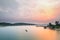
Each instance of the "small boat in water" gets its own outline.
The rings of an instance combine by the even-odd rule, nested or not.
[[[46,25],[44,28],[45,29],[47,29]]]
[[[29,32],[27,31],[29,30],[25,29],[26,32]]]

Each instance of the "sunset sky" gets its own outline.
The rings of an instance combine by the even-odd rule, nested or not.
[[[60,0],[0,0],[0,22],[25,22],[38,23],[46,23],[53,22],[57,20],[59,21],[60,19]]]

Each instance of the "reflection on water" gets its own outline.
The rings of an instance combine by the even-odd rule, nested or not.
[[[57,31],[57,40],[60,40],[60,31]]]
[[[9,26],[7,27],[0,27],[0,40],[2,39],[3,40],[60,40],[59,38],[60,36],[60,31],[57,31],[49,29],[50,28],[45,29],[42,27],[29,26]],[[26,32],[27,29],[28,32]]]

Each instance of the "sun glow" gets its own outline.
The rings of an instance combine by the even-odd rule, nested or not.
[[[28,20],[36,22],[42,22],[40,21],[44,22],[48,22],[53,20],[54,19],[55,20],[57,16],[57,12],[58,14],[60,9],[58,8],[59,6],[59,2],[60,4],[59,0],[27,0],[29,1],[25,0],[21,0],[23,1],[21,3],[20,0],[17,0],[17,1],[19,4],[18,10],[19,16],[19,18],[22,17],[24,21],[25,19]]]
[[[38,22],[40,20],[46,21],[54,19],[56,15],[55,10],[52,8],[54,8],[56,4],[59,4],[55,1],[52,1],[52,2],[48,0],[38,0],[37,3],[36,10],[34,11],[36,16],[35,17],[34,19],[37,20],[38,18]],[[37,11],[37,12],[36,13],[36,11]]]

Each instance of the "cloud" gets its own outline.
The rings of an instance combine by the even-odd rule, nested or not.
[[[60,14],[60,11],[59,11],[60,9],[59,8],[60,8],[59,4],[60,5],[60,1],[59,0],[51,0],[51,1],[45,0],[45,1],[44,0],[0,0],[0,23],[1,21],[12,22],[14,21],[14,22],[47,22],[47,21],[45,21],[43,19],[46,19],[44,17],[46,17],[47,18],[48,15],[46,13],[47,13],[47,12],[46,13],[44,11],[50,10],[51,7],[51,11],[53,9],[53,11],[55,11],[55,13],[54,14],[57,14],[57,16],[56,15],[53,15],[54,16],[58,17],[59,14]],[[48,21],[53,21],[53,20],[48,20]],[[53,12],[50,12],[50,13],[53,13]],[[54,21],[56,18],[54,18]],[[57,20],[59,19],[57,18]],[[49,13],[49,11],[48,12]],[[41,3],[42,2],[42,3]],[[57,13],[58,13],[58,14]],[[45,15],[46,14],[46,15]],[[51,14],[52,15],[52,14]],[[42,19],[41,19],[42,18]]]
[[[0,7],[7,8],[17,8],[18,4],[15,0],[0,0]]]
[[[13,20],[13,19],[17,12],[17,9],[19,5],[16,1],[17,0],[0,0],[0,22],[3,21],[9,21]]]

